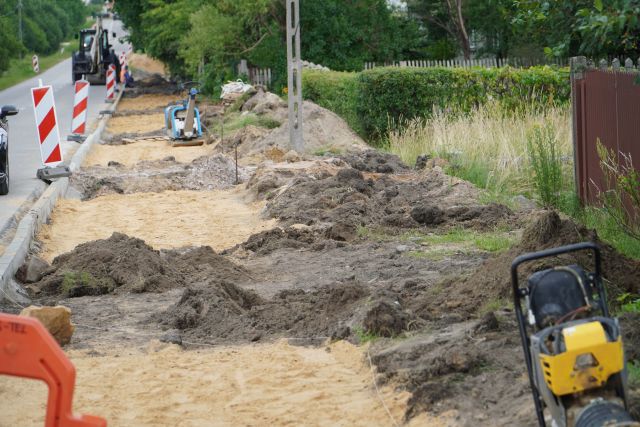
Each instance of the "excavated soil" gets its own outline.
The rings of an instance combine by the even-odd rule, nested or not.
[[[480,205],[470,196],[465,184],[447,176],[440,170],[432,169],[418,179],[400,179],[394,176],[382,174],[366,176],[356,169],[343,168],[336,175],[320,179],[308,177],[299,177],[267,205],[267,214],[286,224],[303,224],[310,225],[325,222],[332,222],[338,227],[351,230],[348,234],[353,234],[358,226],[382,226],[402,228],[434,227],[456,224],[479,228],[494,228],[498,223],[508,221],[514,214],[505,206],[496,204]]]
[[[186,190],[215,190],[228,189],[247,180],[249,176],[243,167],[236,168],[235,162],[222,154],[198,157],[188,164],[179,163],[174,156],[169,156],[161,160],[139,162],[133,167],[128,168],[114,161],[110,161],[108,167],[97,166],[85,168],[74,174],[71,180],[72,186],[81,192],[84,201],[109,194],[126,194]]]
[[[210,246],[216,250],[226,249],[244,241],[253,234],[274,227],[274,220],[261,220],[259,214],[264,205],[260,202],[250,203],[245,202],[246,193],[240,189],[214,191],[176,191],[159,193],[111,194],[86,201],[66,199],[59,201],[52,215],[50,224],[44,225],[36,237],[43,245],[42,257],[50,261],[56,256],[72,250],[79,244],[108,238],[114,231],[140,238],[155,249],[171,249],[195,246]]]
[[[133,112],[145,112],[149,110],[154,110],[159,108],[163,108],[176,101],[176,97],[174,95],[154,94],[145,95],[133,98],[125,96],[122,98],[118,106],[118,115],[124,115]]]
[[[124,293],[162,292],[206,279],[226,281],[248,274],[245,269],[236,265],[228,259],[215,253],[211,247],[202,247],[179,250],[158,251],[147,245],[144,241],[115,232],[109,239],[95,241],[79,245],[72,251],[56,257],[42,279],[30,285],[29,289],[37,296],[78,297],[89,295],[100,295],[117,292]]]

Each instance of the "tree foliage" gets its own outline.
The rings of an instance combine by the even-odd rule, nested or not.
[[[10,60],[27,51],[39,54],[49,54],[59,49],[61,42],[67,39],[85,23],[88,10],[82,0],[23,0],[22,18],[23,22],[23,38],[21,43],[19,39],[19,0],[5,0],[0,3],[0,63],[0,73],[9,67]]]

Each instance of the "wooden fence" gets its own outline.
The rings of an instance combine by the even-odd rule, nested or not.
[[[364,70],[376,68],[380,66],[387,67],[399,67],[403,68],[407,67],[420,68],[440,67],[443,68],[469,68],[473,67],[494,68],[509,66],[519,68],[526,68],[538,65],[554,65],[563,67],[568,65],[568,61],[560,58],[555,59],[533,58],[485,58],[481,59],[476,59],[466,60],[462,59],[442,60],[421,60],[399,61],[381,63],[367,62],[364,66]]]
[[[599,192],[609,189],[601,168],[597,147],[598,141],[617,154],[619,162],[623,155],[630,155],[637,164],[640,160],[640,59],[637,64],[628,58],[623,65],[616,58],[611,64],[603,60],[597,66],[581,57],[571,59],[571,74],[573,117],[573,131],[576,183],[580,199],[586,204],[597,204]]]

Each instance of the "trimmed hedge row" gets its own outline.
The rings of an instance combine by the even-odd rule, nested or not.
[[[303,75],[303,96],[339,114],[363,137],[376,139],[383,137],[393,128],[400,126],[403,121],[419,117],[429,117],[434,109],[445,109],[457,112],[465,112],[490,100],[496,100],[508,111],[524,108],[544,108],[550,105],[569,102],[570,96],[570,83],[568,71],[547,67],[536,67],[528,69],[515,69],[507,67],[496,69],[473,68],[469,69],[453,68],[379,68],[359,73],[348,73],[305,71]]]

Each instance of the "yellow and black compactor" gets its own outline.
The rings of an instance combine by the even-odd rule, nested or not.
[[[539,425],[543,427],[606,427],[640,426],[629,414],[627,394],[627,371],[620,327],[617,319],[610,316],[605,289],[602,282],[601,255],[599,247],[593,243],[581,243],[522,255],[514,260],[511,267],[511,276],[514,295],[514,306]],[[579,251],[589,251],[593,253],[595,271],[589,272],[577,265],[555,267],[536,272],[529,277],[525,286],[521,287],[518,281],[518,267],[525,263]]]

